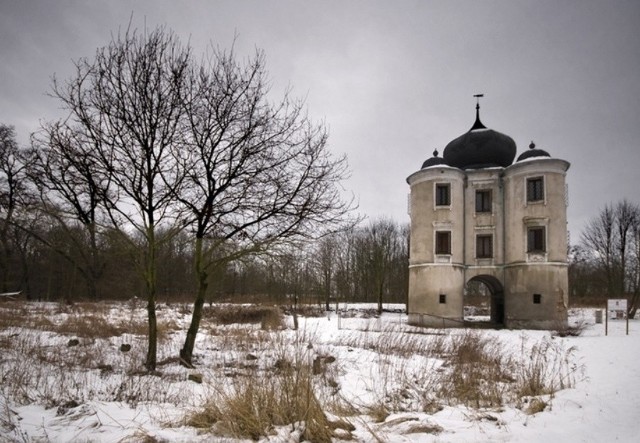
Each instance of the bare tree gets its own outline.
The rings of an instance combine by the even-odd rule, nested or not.
[[[109,186],[109,175],[105,173],[93,152],[96,144],[101,141],[86,137],[81,128],[70,128],[63,122],[43,123],[41,131],[32,137],[31,161],[29,171],[30,179],[37,186],[40,203],[37,208],[51,223],[66,234],[64,243],[58,245],[45,235],[40,235],[37,230],[30,230],[34,236],[63,256],[79,272],[86,284],[89,298],[94,300],[98,298],[97,284],[104,272],[105,262],[101,253],[100,237],[101,233],[100,226],[104,219],[104,195]]]
[[[237,62],[233,51],[214,50],[206,63],[189,71],[188,87],[184,92],[184,104],[187,124],[185,145],[174,152],[175,160],[187,174],[182,188],[175,195],[180,202],[195,236],[195,263],[198,285],[191,324],[180,356],[184,363],[190,365],[211,269],[250,254],[259,254],[278,244],[315,236],[341,228],[353,205],[343,200],[338,185],[348,172],[345,157],[334,158],[327,149],[327,133],[323,124],[313,124],[305,114],[303,103],[291,99],[288,94],[273,105],[268,99],[269,89],[266,76],[264,55],[260,51],[243,65]]]
[[[393,261],[402,247],[398,233],[397,226],[394,222],[389,219],[380,219],[371,223],[365,230],[365,241],[367,245],[368,253],[368,266],[371,280],[376,297],[378,306],[378,313],[381,314],[383,301],[389,278],[391,273]]]
[[[162,27],[148,33],[140,34],[127,30],[125,34],[114,37],[106,47],[99,48],[93,60],[82,59],[76,62],[76,75],[62,85],[54,79],[53,96],[59,100],[69,113],[67,123],[70,129],[82,134],[91,148],[100,169],[108,173],[109,186],[104,195],[106,208],[114,226],[124,231],[131,230],[138,233],[144,244],[139,264],[145,283],[149,329],[149,345],[145,365],[148,371],[155,371],[157,354],[156,286],[157,274],[156,261],[157,243],[156,232],[159,226],[172,227],[175,219],[172,205],[176,190],[182,180],[181,172],[169,148],[181,144],[182,103],[184,84],[190,60],[190,49],[182,46],[175,35]]]
[[[624,297],[629,296],[629,315],[634,316],[640,304],[639,275],[638,254],[638,233],[640,229],[640,206],[624,200],[612,205],[607,205],[598,216],[590,221],[582,235],[582,246],[591,253],[590,257],[595,263],[598,269],[602,269],[606,279],[607,297]]]
[[[338,242],[337,233],[321,238],[317,245],[315,256],[315,261],[316,267],[320,275],[320,280],[322,288],[322,292],[324,296],[325,308],[328,311],[330,307],[331,298],[334,293],[334,282],[338,258]]]
[[[9,277],[11,264],[14,254],[15,242],[12,241],[12,227],[15,222],[16,214],[23,206],[27,197],[26,172],[28,161],[23,151],[19,149],[14,128],[0,123],[0,249],[0,283],[2,292],[7,292],[9,288]]]

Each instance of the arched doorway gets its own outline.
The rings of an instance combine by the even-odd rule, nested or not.
[[[470,279],[465,286],[463,315],[465,322],[470,322],[481,324],[489,324],[499,326],[504,325],[504,292],[503,285],[496,277],[488,275],[479,275]]]

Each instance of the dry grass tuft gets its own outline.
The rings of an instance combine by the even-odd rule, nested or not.
[[[514,380],[508,371],[512,366],[511,362],[501,351],[498,343],[476,331],[466,331],[465,333],[454,338],[450,345],[450,371],[440,384],[439,395],[451,403],[461,403],[471,407],[480,408],[502,406],[508,386],[506,385]]]
[[[281,426],[301,422],[305,423],[303,437],[307,440],[317,442],[331,442],[332,431],[318,398],[314,391],[310,365],[296,366],[291,362],[287,365],[281,365],[280,369],[273,374],[266,374],[237,378],[233,386],[229,391],[220,391],[200,410],[189,417],[187,424],[201,428],[210,428],[217,433],[230,437],[258,439],[265,436],[274,426]]]
[[[584,368],[573,363],[575,348],[564,349],[561,343],[547,338],[535,344],[529,349],[523,350],[523,354],[527,353],[530,358],[525,358],[523,363],[519,366],[516,372],[516,391],[519,397],[533,397],[543,395],[552,394],[559,390],[573,387],[576,377]]]
[[[220,305],[211,308],[205,311],[207,317],[216,323],[223,325],[242,324],[260,324],[262,329],[269,330],[284,329],[284,320],[281,311],[276,307],[269,307],[254,305]]]
[[[525,411],[527,414],[532,415],[542,412],[547,408],[548,404],[547,402],[539,398],[532,398],[529,403]]]
[[[88,314],[76,315],[69,316],[62,322],[53,329],[60,334],[68,335],[85,338],[106,338],[119,336],[125,331],[120,325],[116,325],[109,321],[109,319],[102,315]]]

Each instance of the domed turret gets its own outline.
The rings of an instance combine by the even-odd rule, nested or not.
[[[436,148],[433,153],[433,157],[430,158],[425,161],[422,166],[422,169],[432,166],[442,165],[446,165],[446,163],[443,158],[438,157],[439,152]]]
[[[466,133],[450,142],[445,148],[443,154],[444,160],[448,165],[464,169],[476,169],[490,167],[506,167],[512,164],[516,154],[516,144],[512,138],[499,132],[486,128],[480,120],[479,113],[479,104],[476,105],[476,121],[470,130]]]
[[[524,152],[517,158],[517,162],[519,162],[526,159],[538,157],[551,157],[549,153],[541,149],[537,149],[534,144],[533,140],[529,146],[529,150]]]

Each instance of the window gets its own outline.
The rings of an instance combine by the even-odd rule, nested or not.
[[[543,177],[537,177],[533,178],[527,178],[527,202],[535,202],[544,200],[544,184]]]
[[[436,231],[436,254],[451,255],[451,235],[450,231]]]
[[[450,206],[450,184],[436,184],[436,206]]]
[[[481,213],[492,212],[492,194],[491,190],[476,190],[476,212]]]
[[[530,227],[527,231],[527,252],[534,253],[541,253],[546,252],[545,231],[545,227]]]
[[[533,303],[536,304],[541,304],[541,294],[533,294]]]
[[[476,258],[489,258],[493,257],[492,248],[492,235],[478,235],[476,238]]]
[[[442,304],[446,304],[446,294],[440,294],[439,297],[439,303]]]

